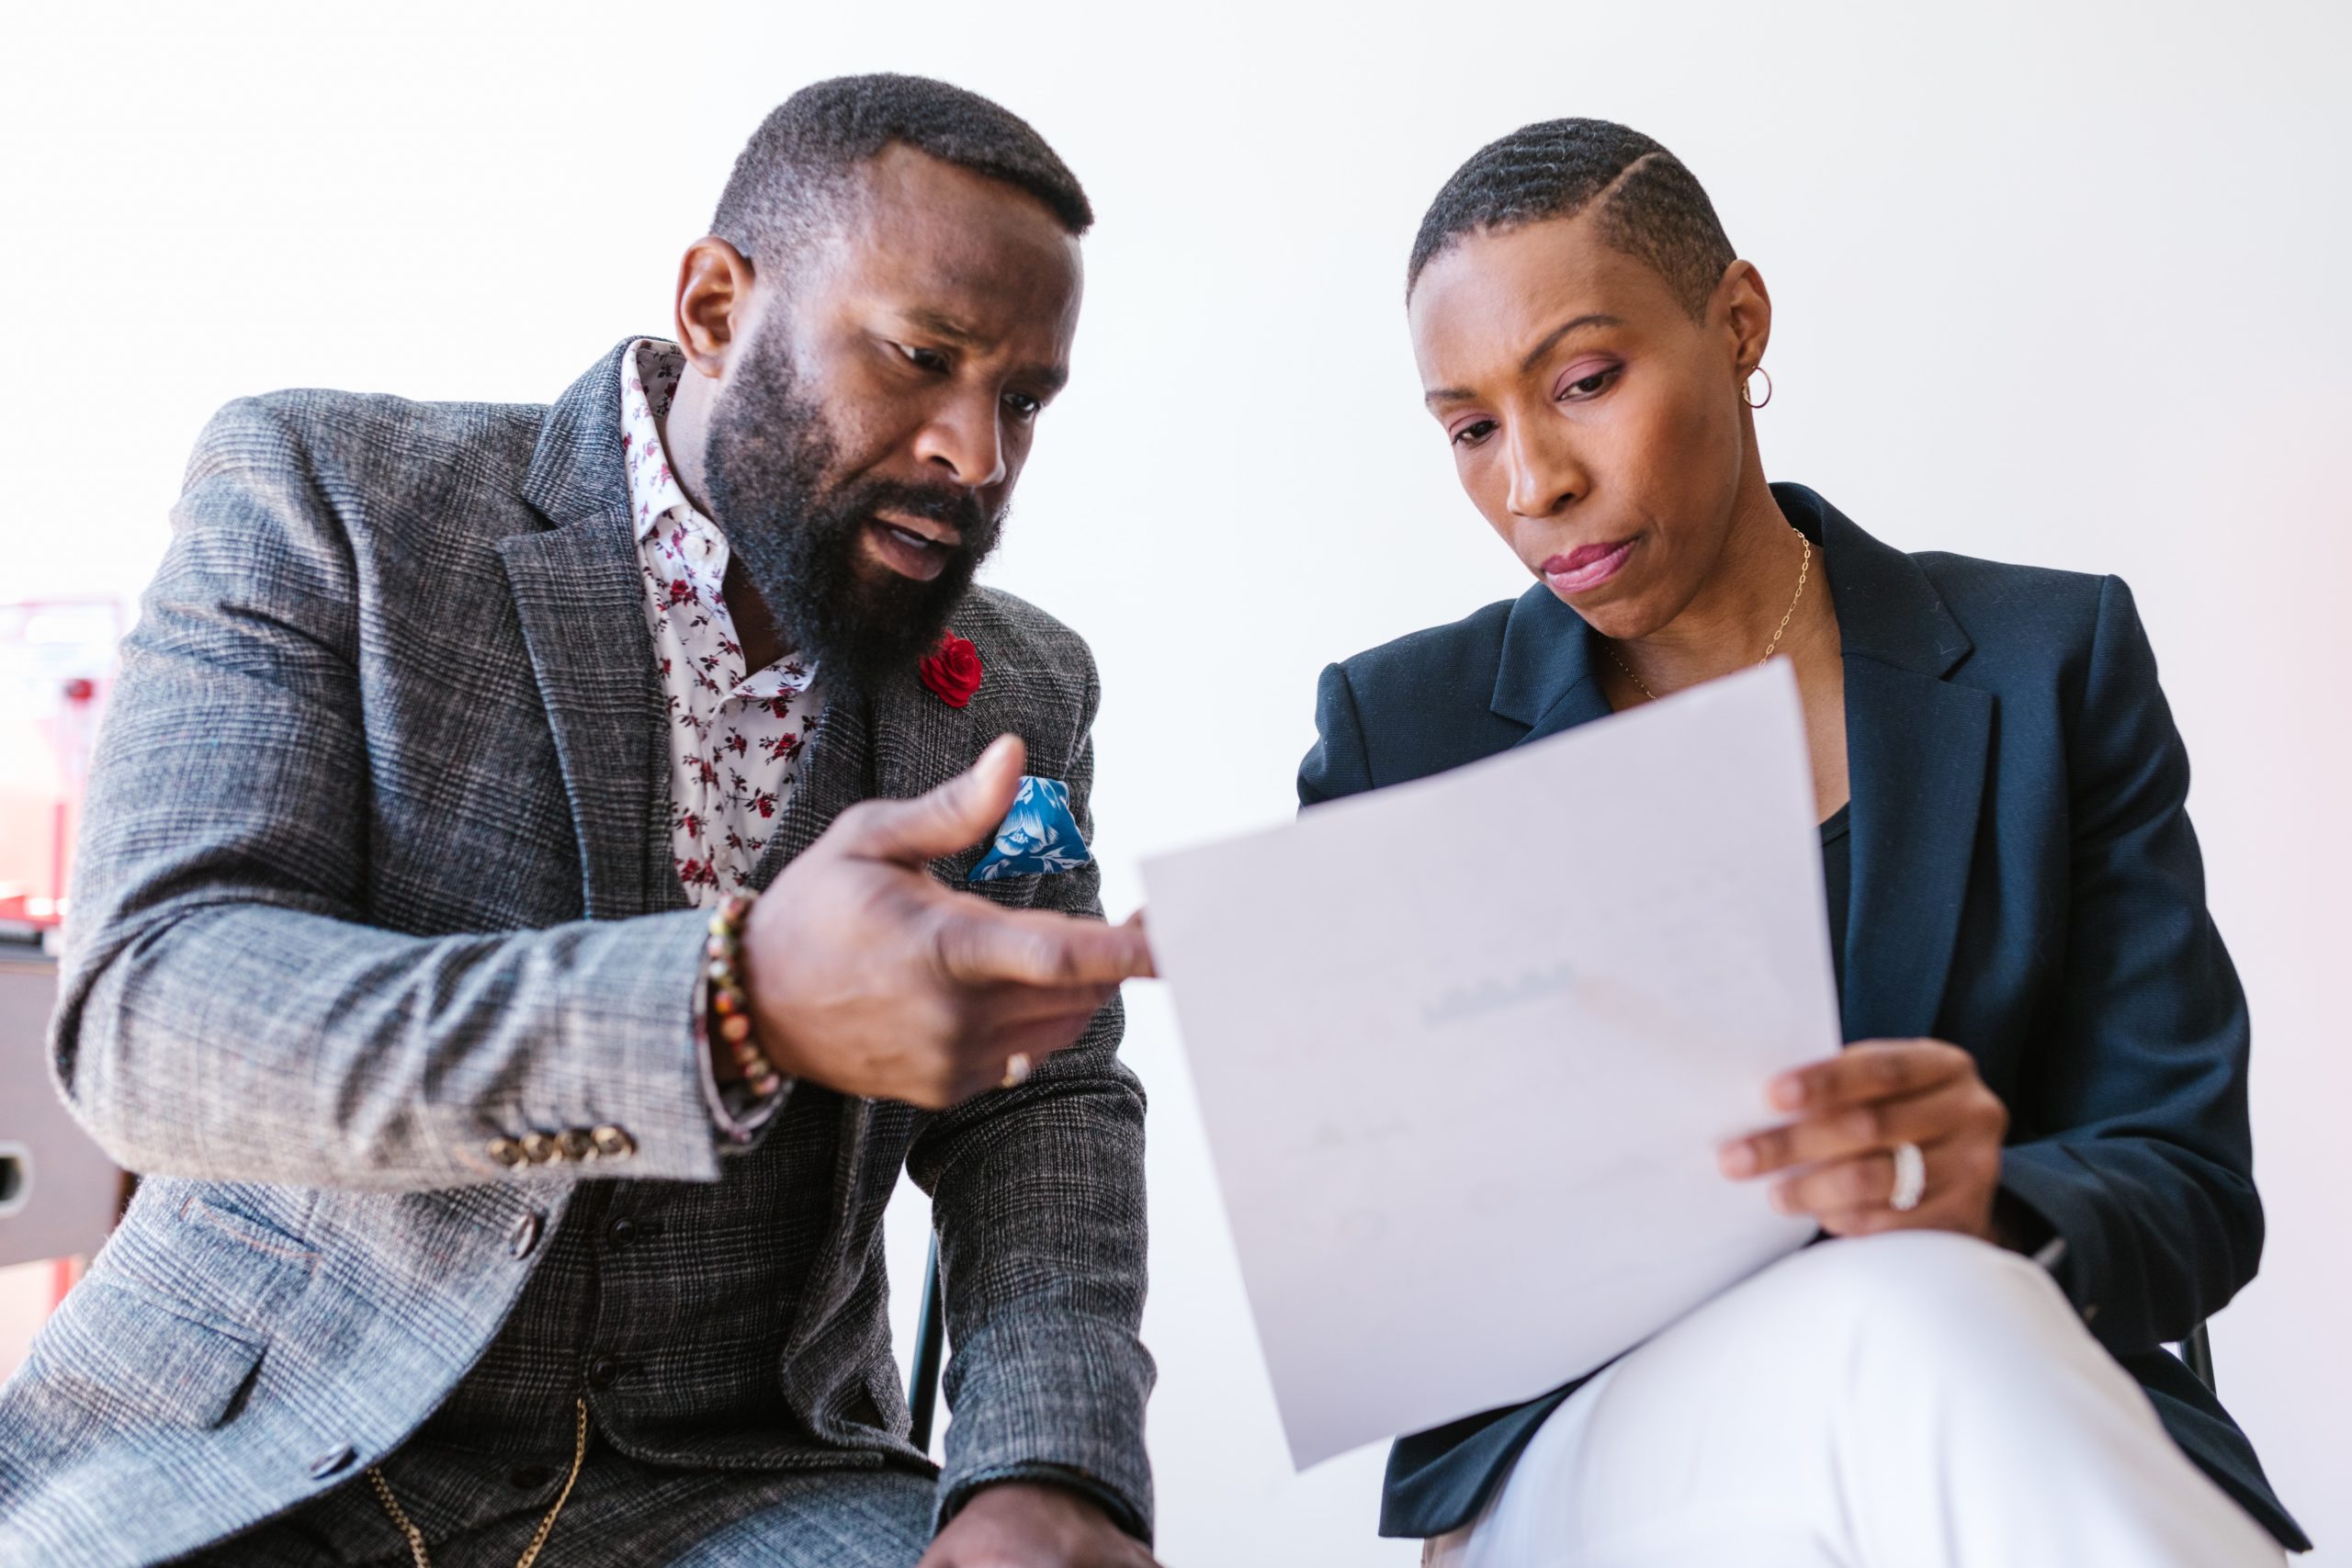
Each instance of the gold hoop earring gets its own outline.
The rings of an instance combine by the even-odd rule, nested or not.
[[[1770,402],[1773,390],[1771,378],[1759,362],[1743,380],[1740,391],[1741,401],[1751,410],[1760,409]],[[1752,395],[1752,380],[1758,376],[1763,377],[1766,389],[1764,396],[1759,399]]]

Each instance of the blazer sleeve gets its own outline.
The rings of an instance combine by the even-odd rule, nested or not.
[[[1147,1272],[1144,1092],[1118,1055],[1125,1013],[1114,998],[1072,1046],[1045,1059],[1020,1088],[987,1093],[929,1120],[909,1150],[909,1173],[933,1199],[951,1356],[943,1384],[952,1411],[938,1506],[942,1522],[981,1487],[999,1482],[1043,1480],[1093,1496],[1127,1532],[1149,1540],[1154,1508],[1149,1465],[1143,1441],[1145,1406],[1157,1372],[1139,1336]],[[1066,782],[1080,835],[1091,844],[1091,726],[1100,687],[1084,650],[1088,675]],[[1041,880],[1035,907],[1100,918],[1100,863]]]
[[[595,1174],[714,1180],[719,1171],[694,1029],[703,917],[691,911],[525,931],[417,938],[368,923],[370,774],[356,646],[357,580],[347,538],[290,423],[263,401],[226,409],[199,441],[167,552],[130,638],[91,773],[51,1047],[53,1076],[78,1120],[117,1162],[132,1170],[198,1178],[400,1191]],[[635,1148],[581,1165],[503,1166],[491,1155],[492,1139],[618,1127]]]
[[[2207,908],[2200,854],[2185,807],[2190,774],[2186,750],[2158,683],[2154,654],[2125,584],[2109,578],[2102,588],[2097,633],[2070,722],[2071,895],[2062,1012],[2052,1038],[2063,1046],[2027,1063],[2013,1116],[2021,1139],[2004,1153],[2003,1190],[2045,1220],[2066,1244],[2058,1275],[2098,1338],[2120,1354],[2180,1340],[2255,1276],[2265,1228],[2253,1178],[2246,1085],[2250,1026],[2244,991]]]

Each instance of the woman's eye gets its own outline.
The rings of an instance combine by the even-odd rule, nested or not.
[[[1596,396],[1612,383],[1623,367],[1612,366],[1593,372],[1568,383],[1560,392],[1559,400],[1579,400]]]
[[[1489,420],[1477,420],[1464,425],[1453,434],[1451,440],[1457,446],[1476,446],[1496,429],[1496,422]]]
[[[895,345],[910,363],[922,369],[933,371],[944,371],[950,367],[945,356],[936,350],[900,344]]]

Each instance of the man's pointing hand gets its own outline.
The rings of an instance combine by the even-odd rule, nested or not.
[[[743,939],[742,964],[757,1041],[779,1071],[850,1094],[941,1109],[1002,1083],[1016,1055],[1034,1064],[1073,1043],[1125,979],[1153,974],[1149,946],[1138,921],[1114,928],[1099,919],[1006,908],[942,885],[925,867],[989,837],[1012,805],[1026,759],[1023,742],[1009,735],[995,741],[970,770],[914,800],[864,802],[846,810],[753,905]]]

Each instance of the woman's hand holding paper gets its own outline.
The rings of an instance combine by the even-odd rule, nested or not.
[[[1726,1145],[1720,1157],[1725,1175],[1740,1180],[1776,1177],[1771,1200],[1782,1213],[1813,1215],[1831,1235],[1862,1235],[1900,1229],[1940,1229],[1994,1240],[1993,1213],[2008,1118],[2006,1108],[1983,1081],[1968,1052],[1942,1041],[1924,1040],[1860,1042],[1835,1056],[1775,1078],[1767,1092],[1772,1107],[1796,1119]],[[1897,1150],[1914,1145],[1924,1165],[1925,1183],[1908,1210],[1894,1206],[1901,1186]]]

